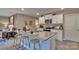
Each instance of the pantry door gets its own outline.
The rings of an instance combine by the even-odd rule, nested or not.
[[[79,42],[79,14],[76,14],[76,29],[75,27],[76,31],[76,39],[77,37],[76,41]]]
[[[77,17],[78,19],[77,14],[65,14],[64,17],[64,40],[70,40],[75,41],[79,41],[78,36],[79,38],[79,33],[76,32],[78,32],[77,27],[78,26],[77,22],[78,24],[77,19],[78,21]]]

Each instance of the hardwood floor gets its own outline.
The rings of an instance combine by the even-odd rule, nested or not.
[[[79,42],[76,42],[68,40],[60,41],[56,40],[56,50],[79,50]],[[18,47],[16,48],[12,46],[10,46],[5,49],[2,50],[20,50],[22,49],[17,49],[19,46],[20,45],[15,46]]]
[[[60,41],[56,41],[56,50],[79,50],[79,42],[69,41],[71,40],[67,40],[63,41],[62,42]]]

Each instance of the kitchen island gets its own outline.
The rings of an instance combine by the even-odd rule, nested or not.
[[[40,46],[41,44],[42,49],[39,50],[55,50],[55,42],[56,40],[54,39],[58,38],[56,36],[56,32],[48,32],[45,31],[41,32],[34,32],[33,34],[25,32],[26,33],[21,33],[25,35],[22,36],[29,36],[29,40],[32,41],[30,40],[36,39],[40,41]],[[15,40],[12,39],[8,40],[1,39],[0,49],[5,49],[3,50],[8,49],[12,49],[8,47],[13,47],[13,45],[17,45],[15,44]],[[17,41],[17,44],[21,43],[23,42],[19,42],[20,40],[19,38]],[[31,41],[31,45],[30,49],[33,49],[33,46]],[[37,45],[36,43],[36,47],[39,47]],[[17,38],[16,37],[16,39],[17,39]],[[15,49],[16,49],[16,48],[15,47]]]
[[[31,38],[33,34],[33,37],[35,34],[35,38],[42,42],[43,43],[46,41],[50,41],[49,44],[49,49],[51,50],[55,50],[55,42],[57,38],[56,34],[58,33],[54,32],[48,32],[45,31],[41,32],[33,32],[35,33],[31,34]],[[46,48],[46,47],[45,46],[45,48]]]

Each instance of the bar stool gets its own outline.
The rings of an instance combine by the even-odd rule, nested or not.
[[[40,41],[37,39],[33,39],[29,42],[32,43],[34,46],[34,50],[37,50],[35,46],[36,46],[37,43],[39,45],[39,49],[41,49],[40,46]]]
[[[23,36],[20,38],[20,42],[21,48],[23,48],[27,49],[27,45],[30,49],[30,41],[28,36]],[[28,43],[27,44],[27,42],[28,42]]]

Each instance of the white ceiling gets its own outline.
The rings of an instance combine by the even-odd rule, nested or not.
[[[35,14],[38,13],[39,13],[39,16],[47,14],[51,13],[62,12],[60,11],[65,11],[65,12],[69,10],[71,11],[72,10],[79,10],[79,8],[66,8],[63,10],[60,9],[62,8],[24,8],[24,11],[20,10],[23,8],[0,8],[0,16],[7,16],[7,17],[17,14],[22,14],[35,17],[38,17],[38,15]]]
[[[24,11],[21,10],[21,8],[0,8],[0,16],[8,16],[8,17],[15,14],[22,14],[31,16],[36,17],[38,17],[38,15],[35,14],[38,13],[39,13],[39,17],[41,15],[47,14],[50,13],[54,13],[62,10],[59,8],[24,8]]]

